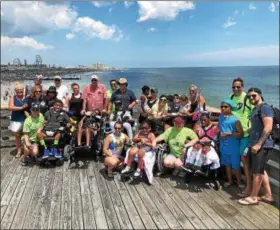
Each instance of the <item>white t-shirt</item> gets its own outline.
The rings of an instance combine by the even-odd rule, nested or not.
[[[68,94],[68,90],[67,86],[63,85],[62,85],[58,88],[56,88],[57,94],[57,99],[59,99],[63,101],[64,104],[66,98]]]

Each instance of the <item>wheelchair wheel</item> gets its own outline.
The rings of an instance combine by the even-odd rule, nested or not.
[[[56,166],[62,166],[64,164],[64,160],[61,158],[62,159],[57,159],[56,164]]]
[[[71,147],[73,146],[67,145],[64,147],[64,149],[63,153],[64,159],[68,161],[71,157],[73,155],[74,149]]]

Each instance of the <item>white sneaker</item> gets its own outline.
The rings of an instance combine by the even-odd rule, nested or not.
[[[130,171],[130,167],[128,166],[126,166],[121,172],[121,174],[128,173]]]
[[[141,171],[138,167],[134,174],[134,177],[139,177],[141,173]]]

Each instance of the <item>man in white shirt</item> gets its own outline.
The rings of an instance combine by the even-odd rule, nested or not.
[[[67,86],[61,84],[62,80],[63,79],[59,76],[55,76],[54,80],[54,84],[56,88],[57,95],[57,99],[59,99],[63,101],[64,104],[67,97],[68,93],[68,89]]]

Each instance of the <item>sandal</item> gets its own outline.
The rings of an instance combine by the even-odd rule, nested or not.
[[[223,186],[226,188],[228,188],[232,186],[232,183],[226,182],[225,182]]]
[[[237,194],[237,196],[241,198],[245,198],[251,195],[249,194],[251,193],[248,193],[243,191]]]
[[[16,158],[20,158],[21,156],[21,152],[18,152],[15,157]]]
[[[265,196],[261,196],[260,199],[260,201],[270,204],[274,204],[275,202],[274,198],[270,199],[269,199]]]
[[[238,200],[238,203],[242,205],[257,205],[259,204],[259,200],[258,199],[254,200],[251,196],[247,196],[249,197],[243,198]]]

